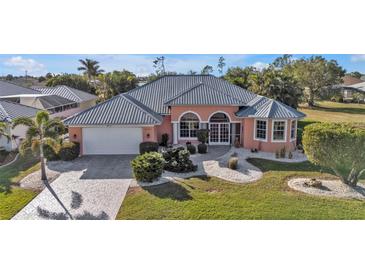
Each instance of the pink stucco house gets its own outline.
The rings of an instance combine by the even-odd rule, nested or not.
[[[138,154],[139,143],[145,141],[153,141],[160,142],[162,134],[167,133],[171,144],[184,144],[188,141],[197,143],[196,133],[198,129],[205,128],[210,130],[209,145],[232,145],[237,140],[243,148],[255,148],[262,151],[273,152],[284,147],[290,152],[296,148],[297,121],[306,115],[280,102],[258,95],[211,75],[177,75],[175,76],[166,76],[113,98],[66,119],[65,123],[69,128],[70,140],[80,142],[82,154]]]

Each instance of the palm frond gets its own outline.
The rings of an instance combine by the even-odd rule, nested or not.
[[[40,145],[40,140],[37,138],[33,138],[31,142],[31,150],[32,150],[34,154],[38,153]]]
[[[24,156],[29,149],[30,149],[31,143],[27,140],[23,140],[19,147],[19,151],[22,156]]]
[[[37,125],[39,126],[49,121],[49,113],[47,111],[43,110],[42,111],[38,111],[35,118]]]
[[[64,125],[60,118],[56,118],[46,122],[44,126],[45,131],[45,135],[49,137],[53,137],[57,136],[61,134],[65,134],[66,130]]]
[[[43,139],[44,143],[45,144],[52,148],[56,153],[58,153],[61,147],[60,141],[49,137],[47,137]]]
[[[11,141],[11,137],[8,131],[8,124],[4,122],[0,122],[0,138],[3,137],[5,137],[9,143],[10,139]]]
[[[13,130],[16,126],[20,125],[24,125],[30,127],[34,127],[36,126],[34,122],[31,118],[25,117],[18,117],[20,118],[15,118],[12,123],[12,126]]]

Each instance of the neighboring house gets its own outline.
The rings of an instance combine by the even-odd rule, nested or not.
[[[18,104],[10,101],[0,100],[0,121],[8,123],[8,132],[12,139],[10,143],[6,137],[0,137],[0,148],[4,148],[7,150],[11,150],[16,149],[22,139],[25,135],[27,127],[20,125],[12,129],[11,127],[11,123],[13,119],[20,117],[26,117],[33,118],[39,110],[35,108]]]
[[[233,145],[236,140],[245,148],[274,152],[285,147],[288,152],[296,149],[297,121],[306,115],[280,102],[257,95],[217,77],[210,75],[179,75],[175,76],[166,76],[113,98],[75,115],[63,121],[69,128],[69,136],[72,141],[78,141],[81,145],[81,154],[138,154],[140,142],[147,141],[160,142],[162,134],[167,133],[171,144],[184,144],[188,142],[197,143],[197,129],[210,129],[209,145]]]
[[[352,102],[354,99],[354,94],[359,92],[360,91],[356,88],[357,86],[358,85],[363,86],[365,82],[362,80],[358,78],[347,75],[342,78],[343,82],[341,85],[336,86],[336,88],[340,88],[343,99],[346,102]]]
[[[24,105],[46,110],[50,113],[52,117],[57,117],[66,118],[72,115],[88,108],[96,104],[97,96],[90,94],[86,92],[64,86],[48,87],[41,87],[25,88],[6,81],[0,81],[0,98],[15,102]]]

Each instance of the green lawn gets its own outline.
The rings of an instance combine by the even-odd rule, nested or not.
[[[0,169],[0,219],[9,219],[15,215],[19,211],[34,198],[37,194],[36,192],[19,188],[17,185],[19,181],[27,175],[39,169],[39,165],[38,160],[34,158],[30,153],[27,156],[21,157],[14,163],[9,166]]]
[[[361,122],[365,123],[365,104],[344,103],[340,103],[327,101],[316,101],[316,107],[310,108],[303,106],[298,109],[303,112],[308,116],[304,120],[314,121],[331,122]]]
[[[175,184],[171,183],[153,187],[139,188],[131,188],[128,193],[118,214],[117,219],[365,219],[365,202],[356,200],[348,200],[313,196],[291,190],[287,185],[288,177],[297,176],[333,177],[333,175],[320,172],[319,168],[307,162],[298,164],[279,163],[267,160],[251,159],[251,163],[261,168],[265,173],[262,179],[254,183],[243,185],[234,184],[214,178],[192,178]]]

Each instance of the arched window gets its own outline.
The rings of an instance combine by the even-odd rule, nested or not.
[[[187,113],[183,115],[180,120],[180,138],[196,138],[197,134],[197,130],[199,129],[199,118],[193,113]]]
[[[228,123],[230,122],[229,119],[225,113],[219,112],[220,113],[216,113],[211,117],[209,122],[216,123]]]

